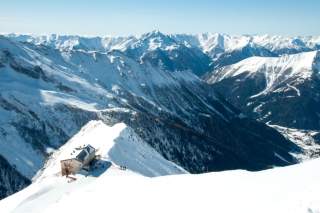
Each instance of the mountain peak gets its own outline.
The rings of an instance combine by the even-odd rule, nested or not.
[[[153,31],[143,34],[142,37],[165,37],[168,36],[158,30],[153,30]]]
[[[158,48],[166,48],[170,46],[174,46],[177,45],[177,42],[172,38],[168,35],[164,34],[157,30],[155,30],[148,33],[142,35],[135,44],[133,44],[134,49],[135,48],[141,48],[149,50],[154,50]]]
[[[158,30],[153,30],[155,31],[152,31],[148,33],[143,34],[140,39],[141,40],[154,40],[158,42],[167,43],[175,43],[177,42],[168,35],[163,33]]]

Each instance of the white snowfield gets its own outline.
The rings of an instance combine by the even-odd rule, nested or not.
[[[287,84],[287,89],[296,90],[297,96],[301,95],[299,90],[294,86],[299,84],[310,78],[314,75],[319,75],[320,65],[320,51],[310,51],[312,52],[307,52],[289,55],[285,55],[278,57],[251,57],[243,60],[237,63],[227,66],[221,68],[216,71],[208,78],[207,83],[213,83],[218,82],[228,78],[239,76],[242,74],[247,78],[252,77],[259,74],[264,75],[267,82],[266,88],[261,92],[251,97],[258,96],[262,94],[265,94],[271,91],[278,92],[283,91],[283,88],[279,88],[278,90],[273,90],[276,86],[285,81],[292,78],[294,85],[292,85]]]
[[[320,36],[304,36],[292,37],[272,35],[231,35],[220,33],[202,33],[198,34],[172,34],[168,36],[188,46],[193,46],[198,47],[210,54],[214,54],[218,48],[224,52],[231,52],[249,45],[266,48],[267,50],[274,51],[285,49],[298,50],[296,51],[317,49],[317,47],[320,43]],[[10,34],[3,34],[18,41],[24,41],[31,42],[38,45],[42,44],[62,50],[70,50],[75,48],[84,50],[99,51],[104,51],[117,50],[124,51],[129,47],[137,45],[142,38],[151,34],[160,34],[158,30],[138,36],[116,37],[111,36],[99,37],[91,37],[71,35],[59,35],[55,34],[49,35],[32,35]],[[168,49],[175,48],[174,45],[166,46],[162,40],[154,40],[147,45],[150,50],[159,47],[166,47],[163,49]]]
[[[294,213],[298,212],[315,213],[320,211],[320,169],[320,159],[310,160],[298,165],[255,172],[249,172],[240,170],[221,172],[216,172],[198,175],[186,174],[147,178],[153,176],[187,173],[183,169],[164,159],[155,151],[145,143],[128,127],[124,124],[120,123],[110,127],[99,121],[91,121],[77,134],[68,142],[51,156],[44,168],[35,178],[34,183],[25,189],[1,201],[0,202],[0,213],[13,212],[17,213],[74,212],[206,212],[282,212]],[[77,180],[71,182],[60,176],[60,159],[69,158],[73,148],[85,144],[90,144],[99,149],[98,153],[102,157],[100,163],[104,167],[98,167],[89,172],[82,172],[76,175]],[[127,166],[126,170],[119,169],[120,165]]]
[[[33,184],[20,192],[1,202],[0,207],[0,212],[14,212],[16,207],[18,212],[31,212],[43,212],[44,207],[33,202],[32,200],[37,200],[41,203],[45,204],[52,201],[55,202],[64,198],[67,194],[71,194],[80,189],[97,181],[103,176],[120,178],[123,176],[151,177],[176,174],[184,174],[188,172],[171,162],[166,160],[162,156],[146,143],[129,127],[123,123],[119,123],[111,127],[106,125],[101,121],[89,121],[80,131],[58,150],[52,154],[44,166],[33,179]],[[96,162],[93,169],[88,172],[83,171],[75,175],[76,181],[70,184],[65,177],[61,177],[61,172],[60,161],[64,159],[69,159],[76,156],[72,153],[77,147],[86,145],[89,144],[98,150],[96,155],[100,156],[100,160]],[[38,195],[40,200],[37,199]]]
[[[72,153],[76,147],[77,147],[89,144],[98,150],[96,154],[101,157],[101,163],[112,163],[111,167],[116,167],[125,166],[132,174],[135,173],[148,177],[152,177],[164,175],[186,173],[186,171],[173,163],[164,159],[162,156],[146,143],[129,127],[123,123],[119,123],[111,127],[108,126],[101,121],[91,121],[83,127],[79,132],[57,151],[52,154],[42,170],[34,178],[35,182],[37,182],[48,177],[59,176],[60,170],[60,161],[64,159],[69,159],[73,157]]]
[[[229,77],[233,77],[239,75],[243,73],[248,73],[248,75],[252,75],[258,72],[263,72],[270,79],[270,83],[272,83],[271,80],[275,80],[282,76],[287,78],[300,75],[298,77],[305,78],[309,78],[313,73],[313,68],[320,68],[320,61],[317,61],[319,55],[319,51],[311,51],[313,52],[308,52],[289,55],[284,55],[280,57],[251,57],[243,60],[235,64],[224,67],[218,70],[218,72],[222,73],[217,76],[213,76],[213,78],[208,80],[211,82],[216,82]]]
[[[223,49],[224,51],[228,52],[245,47],[247,45],[252,45],[265,48],[271,51],[281,50],[286,48],[294,50],[304,49],[303,48],[309,49],[315,48],[320,42],[320,36],[304,36],[292,37],[272,35],[232,35],[217,33],[204,33],[196,36],[203,50],[209,53],[213,52],[217,48]]]

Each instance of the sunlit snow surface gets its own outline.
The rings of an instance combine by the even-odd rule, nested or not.
[[[166,160],[145,143],[128,127],[124,124],[120,123],[110,127],[99,121],[91,121],[77,134],[68,142],[57,151],[53,153],[43,169],[35,178],[34,183],[25,189],[1,201],[0,206],[1,213],[10,212],[40,212],[127,212],[291,212],[320,212],[320,198],[319,194],[320,188],[320,159],[308,161],[301,164],[282,168],[278,168],[257,172],[250,172],[239,170],[223,172],[216,172],[198,175],[184,174],[185,170]],[[76,175],[77,180],[71,182],[60,176],[60,159],[70,158],[73,148],[85,144],[90,144],[98,149],[98,154],[102,156],[99,164],[104,166],[95,168],[89,172],[82,172]],[[151,178],[146,178],[168,174],[183,174]],[[119,167],[124,164],[128,169],[122,171]]]
[[[130,172],[120,171],[115,168],[111,168],[97,178],[89,177],[83,177],[72,183],[68,183],[62,178],[49,178],[36,183],[24,190],[0,202],[1,212],[102,212],[187,212],[288,212],[320,212],[320,199],[319,195],[320,187],[320,174],[319,170],[320,160],[318,159],[298,165],[257,172],[236,171],[211,173],[199,175],[188,175],[168,176],[151,179],[136,175]]]
[[[166,175],[187,173],[184,169],[165,159],[138,136],[134,132],[131,128],[122,123],[119,123],[111,127],[106,125],[101,121],[91,121],[80,130],[74,137],[58,150],[52,154],[42,170],[34,177],[33,184],[24,190],[9,198],[0,204],[0,213],[3,210],[10,212],[21,207],[22,211],[29,212],[42,212],[44,208],[39,205],[34,206],[33,200],[40,198],[39,202],[44,203],[52,201],[56,202],[63,199],[68,194],[73,194],[81,188],[94,183],[104,176],[109,178],[113,176],[120,178],[123,176],[152,177]],[[72,153],[77,147],[89,144],[97,149],[97,153],[100,157],[90,172],[82,171],[74,176],[78,179],[72,183],[68,180],[60,175],[60,160],[72,158]],[[121,166],[125,166],[126,170],[119,169]]]
[[[310,52],[302,53],[290,55],[284,55],[280,57],[251,57],[243,60],[235,64],[222,68],[218,71],[222,73],[218,76],[213,76],[213,78],[208,80],[210,82],[216,82],[228,77],[232,77],[237,76],[243,73],[247,73],[248,76],[254,74],[263,70],[267,70],[265,74],[267,79],[267,88],[272,86],[278,78],[282,77],[287,78],[294,76],[298,76],[303,79],[310,78],[313,73],[312,67],[316,57],[317,57],[318,51],[314,51]]]
[[[226,52],[230,52],[250,44],[265,48],[271,51],[277,51],[283,49],[301,50],[302,49],[314,49],[320,42],[320,36],[303,36],[294,37],[271,35],[231,35],[220,33],[203,33],[199,34],[176,34],[170,35],[171,37],[187,46],[197,46],[210,54],[214,53],[218,48]],[[103,37],[90,37],[55,35],[57,34],[39,36],[35,35],[6,34],[6,36],[16,40],[25,42],[25,41],[33,43],[38,45],[41,44],[64,50],[69,50],[75,48],[87,50],[98,51],[124,50],[138,42],[145,37],[151,34],[160,34],[159,30],[144,34],[140,36],[118,37],[113,37],[109,36]],[[147,45],[149,49],[151,49],[162,46],[163,40],[155,40]]]
[[[56,176],[60,176],[60,160],[67,159],[74,157],[72,153],[77,147],[89,144],[97,149],[97,154],[101,159],[98,163],[105,164],[105,167],[110,167],[107,165],[112,164],[110,168],[114,167],[118,169],[119,166],[126,166],[130,173],[136,173],[141,175],[151,177],[172,174],[186,173],[186,171],[165,159],[146,143],[129,127],[128,127],[123,123],[119,123],[111,127],[107,126],[101,121],[91,121],[81,129],[79,133],[77,134],[56,152],[52,154],[42,170],[34,179],[37,182],[48,177]],[[92,175],[90,172],[88,175],[98,176],[94,170]],[[105,168],[109,172],[109,170]]]

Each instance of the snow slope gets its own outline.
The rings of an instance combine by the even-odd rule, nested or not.
[[[293,36],[293,37],[274,35],[230,35],[222,33],[201,33],[199,34],[176,34],[168,35],[177,42],[190,47],[200,47],[203,51],[213,55],[223,52],[231,52],[251,44],[262,47],[279,54],[290,53],[295,53],[319,49],[320,41],[320,36]],[[55,34],[47,35],[37,35],[7,34],[4,35],[18,41],[29,42],[50,46],[59,49],[78,49],[96,51],[107,51],[115,49],[124,50],[140,40],[142,40],[147,36],[154,34],[163,34],[158,31],[154,31],[138,36],[119,37],[121,36],[90,37],[71,35],[59,35]],[[148,44],[148,48],[153,49],[159,47],[166,46],[165,40],[154,39]],[[175,48],[175,45],[171,45],[166,48]]]
[[[222,33],[204,33],[200,34],[192,35],[184,34],[172,35],[172,37],[181,42],[194,46],[200,46],[204,51],[213,56],[222,52],[231,52],[244,47],[248,45],[258,46],[266,49],[278,54],[291,53],[295,53],[312,50],[319,49],[320,40],[320,36],[297,36],[293,37],[272,35],[230,35]]]
[[[140,63],[117,50],[108,53],[79,50],[60,50],[47,46],[19,42],[0,36],[0,98],[0,115],[6,118],[1,124],[0,145],[0,154],[16,167],[19,172],[30,179],[40,169],[49,149],[58,148],[90,120],[100,119],[112,123],[123,122],[135,130],[150,145],[166,158],[182,166],[189,171],[197,172],[227,168],[223,165],[234,168],[248,168],[247,165],[255,169],[272,165],[285,164],[272,156],[274,149],[278,149],[279,144],[286,146],[285,150],[291,150],[291,144],[278,135],[272,140],[273,146],[264,139],[278,132],[271,133],[266,126],[259,126],[259,133],[247,134],[248,130],[255,132],[255,128],[240,129],[238,124],[253,125],[253,121],[232,119],[238,116],[238,112],[230,107],[212,93],[208,93],[206,84],[190,71],[170,72],[153,66],[149,63]],[[245,161],[246,167],[235,156],[237,151],[236,146],[248,146],[247,141],[257,141],[257,135],[259,139],[254,145],[250,144],[250,148],[240,154],[258,153],[252,149],[264,146],[273,147],[267,156],[257,154],[260,163]],[[145,35],[145,41],[137,50],[144,50],[144,44],[148,44],[152,40],[155,44],[154,38],[158,38],[157,42],[171,39],[158,32]],[[295,159],[287,153],[282,154],[288,157],[287,161],[294,163]],[[211,158],[212,153],[216,153],[219,157]],[[234,133],[231,129],[237,129]]]
[[[43,146],[58,147],[69,138],[64,135],[71,136],[77,132],[82,120],[87,120],[85,113],[79,113],[79,116],[75,116],[67,109],[56,109],[65,106],[76,111],[80,110],[95,116],[101,110],[117,106],[119,102],[126,105],[126,100],[119,98],[123,90],[129,91],[137,95],[146,97],[145,90],[149,89],[154,91],[153,87],[168,86],[174,87],[179,86],[179,80],[186,81],[198,81],[192,74],[185,73],[184,75],[164,72],[160,72],[152,67],[140,65],[128,58],[116,53],[110,55],[99,53],[89,53],[78,51],[56,51],[45,47],[22,44],[0,36],[0,63],[4,64],[0,69],[0,113],[2,118],[0,122],[0,140],[0,153],[25,176],[31,179],[36,172],[42,167],[45,157],[42,148],[38,150],[30,144],[36,144],[31,136],[25,136],[20,132],[29,127],[32,131],[43,128],[43,121],[50,122],[50,127],[45,127],[45,132],[49,137],[39,139]],[[33,78],[35,67],[40,67],[41,77]],[[14,123],[24,125],[21,129],[15,128]],[[54,128],[57,123],[64,123],[63,127]],[[31,138],[32,142],[25,143],[26,137]],[[151,93],[149,99],[159,98]],[[16,70],[12,68],[12,64],[17,64]],[[25,69],[25,73],[19,72]]]
[[[238,168],[255,170],[268,168],[275,165],[285,165],[297,162],[288,152],[296,147],[266,126],[249,119],[239,118],[239,112],[208,90],[208,85],[187,69],[186,62],[191,62],[187,67],[202,68],[204,54],[197,48],[190,48],[185,45],[181,45],[169,37],[159,32],[153,32],[142,36],[139,41],[131,41],[122,47],[129,45],[133,53],[142,53],[142,61],[130,56],[127,51],[117,50],[107,52],[98,48],[101,42],[80,37],[59,37],[45,38],[51,42],[40,43],[33,41],[22,42],[23,38],[16,39],[0,36],[0,114],[1,118],[0,135],[0,155],[8,161],[9,165],[30,180],[42,166],[48,154],[54,149],[58,149],[88,121],[100,119],[109,124],[124,122],[138,133],[140,137],[167,159],[176,163],[191,172],[196,173]],[[173,62],[178,62],[170,68],[181,67],[170,72],[157,66],[160,61],[169,65]],[[281,154],[285,161],[274,156],[274,152]],[[197,63],[189,59],[197,58]],[[54,43],[62,41],[57,47]],[[177,44],[180,48],[174,48]]]
[[[140,176],[152,177],[164,175],[181,174],[187,173],[184,169],[165,159],[138,136],[134,132],[131,128],[122,123],[119,123],[111,127],[106,125],[101,121],[91,121],[86,125],[72,138],[58,150],[51,155],[45,165],[34,178],[33,182],[30,186],[11,197],[1,203],[0,212],[10,212],[14,209],[16,204],[23,207],[25,212],[40,212],[44,209],[41,205],[33,206],[33,200],[40,196],[40,202],[44,204],[51,200],[56,202],[65,198],[66,194],[76,194],[80,188],[88,186],[99,180],[103,176],[110,178],[114,177],[121,178],[124,176],[130,176],[142,178]],[[96,154],[102,157],[97,161],[94,166],[89,172],[82,171],[74,176],[78,179],[70,184],[65,177],[61,177],[60,170],[60,160],[71,158],[73,150],[77,147],[85,145],[89,144],[98,150]],[[119,166],[125,166],[127,170],[121,170]]]
[[[313,66],[319,68],[320,62],[314,60],[318,57],[319,53],[318,51],[311,51],[313,52],[299,53],[301,54],[286,55],[279,57],[252,57],[241,61],[237,63],[217,70],[213,73],[212,77],[207,80],[209,83],[213,83],[219,81],[223,79],[237,76],[244,73],[248,75],[256,74],[258,72],[263,72],[268,80],[268,87],[272,86],[275,81],[282,77],[290,78],[290,77],[299,75],[299,77],[304,78],[310,78],[313,73]]]
[[[221,67],[235,63],[252,56],[280,56],[284,54],[292,54],[317,50],[320,50],[320,36],[298,36],[294,37],[261,35],[231,35],[219,33],[205,33],[192,35],[190,34],[175,34],[167,35],[157,31],[153,31],[140,36],[116,37],[105,36],[107,37],[90,37],[71,35],[59,35],[55,34],[49,35],[32,35],[6,34],[5,36],[20,42],[30,42],[39,45],[43,45],[58,49],[61,51],[74,50],[106,52],[116,50],[122,51],[128,55],[133,56],[139,61],[149,61],[154,64],[169,70],[180,70],[191,69],[195,74],[200,75],[205,74],[212,67]]]
[[[6,36],[20,42],[28,42],[33,43],[37,45],[43,45],[58,49],[62,51],[66,50],[70,50],[75,49],[73,50],[95,51],[106,52],[112,50],[122,50],[127,48],[132,43],[138,39],[132,36],[126,37],[113,37],[109,36],[103,37],[91,37],[72,35],[59,35],[55,34],[47,35],[24,35],[11,33],[4,36]]]
[[[307,79],[311,78],[313,74],[317,74],[320,67],[319,52],[317,51],[310,52],[302,53],[290,55],[286,55],[279,57],[252,57],[241,61],[235,64],[218,69],[212,72],[212,74],[207,77],[206,81],[211,84],[221,81],[225,79],[243,75],[247,78],[256,75],[260,73],[265,76],[266,81],[266,85],[264,90],[254,96],[258,96],[267,93],[271,91],[277,86],[281,83],[289,79],[294,78],[297,83],[302,82]],[[289,89],[294,89],[299,96],[300,92],[293,86],[289,85]]]
[[[150,177],[173,174],[186,173],[185,170],[166,160],[146,143],[129,127],[122,123],[118,123],[111,127],[108,126],[101,121],[91,121],[83,127],[79,132],[57,151],[52,154],[42,170],[35,178],[35,180],[41,179],[56,175],[60,172],[60,160],[72,158],[72,151],[77,147],[89,144],[98,150],[97,155],[101,156],[103,161],[107,161],[116,166],[126,166],[127,169],[142,175]]]
[[[276,212],[289,213],[316,213],[320,211],[320,199],[319,195],[320,187],[319,181],[320,177],[320,158],[297,165],[256,172],[249,172],[240,170],[209,173],[198,175],[189,175],[167,176],[150,179],[136,175],[127,175],[121,172],[116,175],[111,175],[106,172],[92,182],[88,177],[68,184],[62,179],[44,179],[42,183],[35,183],[24,190],[0,202],[1,212],[29,212],[33,213],[42,212],[98,212],[102,211],[115,212],[218,212],[242,212],[253,213],[257,212],[264,213]]]
[[[319,118],[320,112],[320,83],[320,52],[318,51],[307,52],[289,55],[283,55],[279,57],[251,57],[234,64],[217,69],[206,76],[206,80],[211,86],[213,90],[223,95],[230,102],[242,110],[248,115],[263,122],[296,129],[320,130]]]
[[[196,46],[200,48],[213,59],[212,66],[215,68],[219,68],[236,63],[242,60],[253,56],[270,57],[278,57],[285,54],[293,54],[312,51],[320,49],[320,36],[307,36],[303,37],[299,36],[293,37],[263,35],[232,35],[216,33],[202,33],[204,34],[192,35],[181,34],[179,35],[172,35],[176,40],[189,46]]]

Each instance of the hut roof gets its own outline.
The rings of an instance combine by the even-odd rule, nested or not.
[[[90,145],[86,145],[86,146],[82,148],[78,148],[72,153],[73,157],[75,154],[75,159],[79,160],[80,162],[84,162],[85,160],[90,154],[95,153],[95,148]]]

